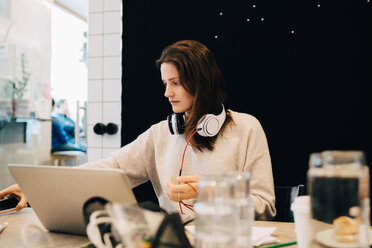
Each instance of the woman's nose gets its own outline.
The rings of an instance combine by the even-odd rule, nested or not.
[[[172,97],[174,94],[172,90],[171,91],[171,87],[168,83],[165,88],[164,96],[168,98],[168,97]]]

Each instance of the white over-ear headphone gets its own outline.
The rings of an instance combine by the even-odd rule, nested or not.
[[[209,114],[204,115],[200,120],[197,126],[197,132],[200,136],[207,137],[212,137],[216,135],[217,135],[223,124],[226,118],[226,113],[223,104],[222,105],[222,111],[219,115]],[[168,119],[168,125],[169,129],[172,134],[183,134],[184,130],[183,126],[184,124],[184,116],[183,114],[179,114],[173,113],[172,115],[168,116],[167,121]]]
[[[218,135],[217,134],[221,128],[226,118],[226,114],[223,104],[222,106],[222,112],[217,116],[213,114],[207,114],[203,116],[197,126],[197,133],[202,136],[205,137],[212,137],[216,135]]]
[[[183,134],[184,130],[185,117],[183,113],[182,114],[178,113],[173,113],[167,117],[168,125],[170,131],[172,135],[177,134]]]

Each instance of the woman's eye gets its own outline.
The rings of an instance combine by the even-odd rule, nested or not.
[[[172,81],[170,82],[166,83],[168,82],[163,82],[163,87],[166,88],[168,84],[172,85],[177,86],[181,85],[180,82],[176,81]]]

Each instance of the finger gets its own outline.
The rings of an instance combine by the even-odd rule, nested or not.
[[[24,208],[27,207],[27,199],[24,197],[22,197],[20,201],[17,205],[16,207],[16,211],[19,211]]]
[[[169,199],[175,202],[177,202],[178,201],[177,196],[177,192],[167,192],[167,195]]]
[[[185,191],[186,189],[185,184],[180,184],[182,185],[174,185],[170,186],[170,192],[175,193],[181,192],[181,193]]]
[[[198,184],[196,183],[186,183],[186,185],[190,187],[194,193],[195,192],[197,195],[198,188]]]
[[[170,178],[168,182],[167,180],[166,187],[166,193],[169,199],[176,202],[177,200],[177,188],[176,186],[178,185],[173,184],[173,182],[171,178]]]
[[[0,192],[0,199],[1,199],[10,194],[10,192],[9,188],[7,188],[1,191]]]
[[[172,178],[170,178],[166,185],[167,189],[168,191],[169,189],[169,192],[173,193],[182,192],[186,189],[182,183],[182,185],[178,184],[174,184],[172,180]]]
[[[196,198],[198,194],[197,191],[197,184],[193,183],[194,184],[187,183],[185,184],[183,184],[182,187],[184,188],[183,191],[180,192],[180,199],[183,200],[187,199]]]
[[[184,193],[193,192],[197,191],[197,183],[190,183],[186,182],[188,183],[178,185],[174,185],[172,188],[172,192],[177,192]]]
[[[174,184],[172,178],[169,178],[169,179],[166,184],[166,185],[171,192],[172,187],[176,184]]]
[[[199,180],[199,176],[195,175],[193,176],[181,176],[176,178],[177,182],[182,183],[188,182],[191,183],[197,183]]]
[[[167,183],[169,186],[170,187],[174,185],[172,178],[169,178],[168,182]]]
[[[177,202],[189,199],[193,198],[195,198],[189,195],[191,194],[182,192],[177,192],[175,195],[174,199],[176,200],[174,201],[178,201]]]

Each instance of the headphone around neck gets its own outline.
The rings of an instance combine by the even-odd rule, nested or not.
[[[219,115],[209,114],[204,115],[200,120],[197,126],[197,132],[200,136],[207,137],[212,137],[216,135],[217,135],[223,124],[226,118],[226,114],[223,104],[222,107],[222,111]],[[185,115],[180,113],[173,113],[167,117],[168,125],[171,134],[184,134]]]

